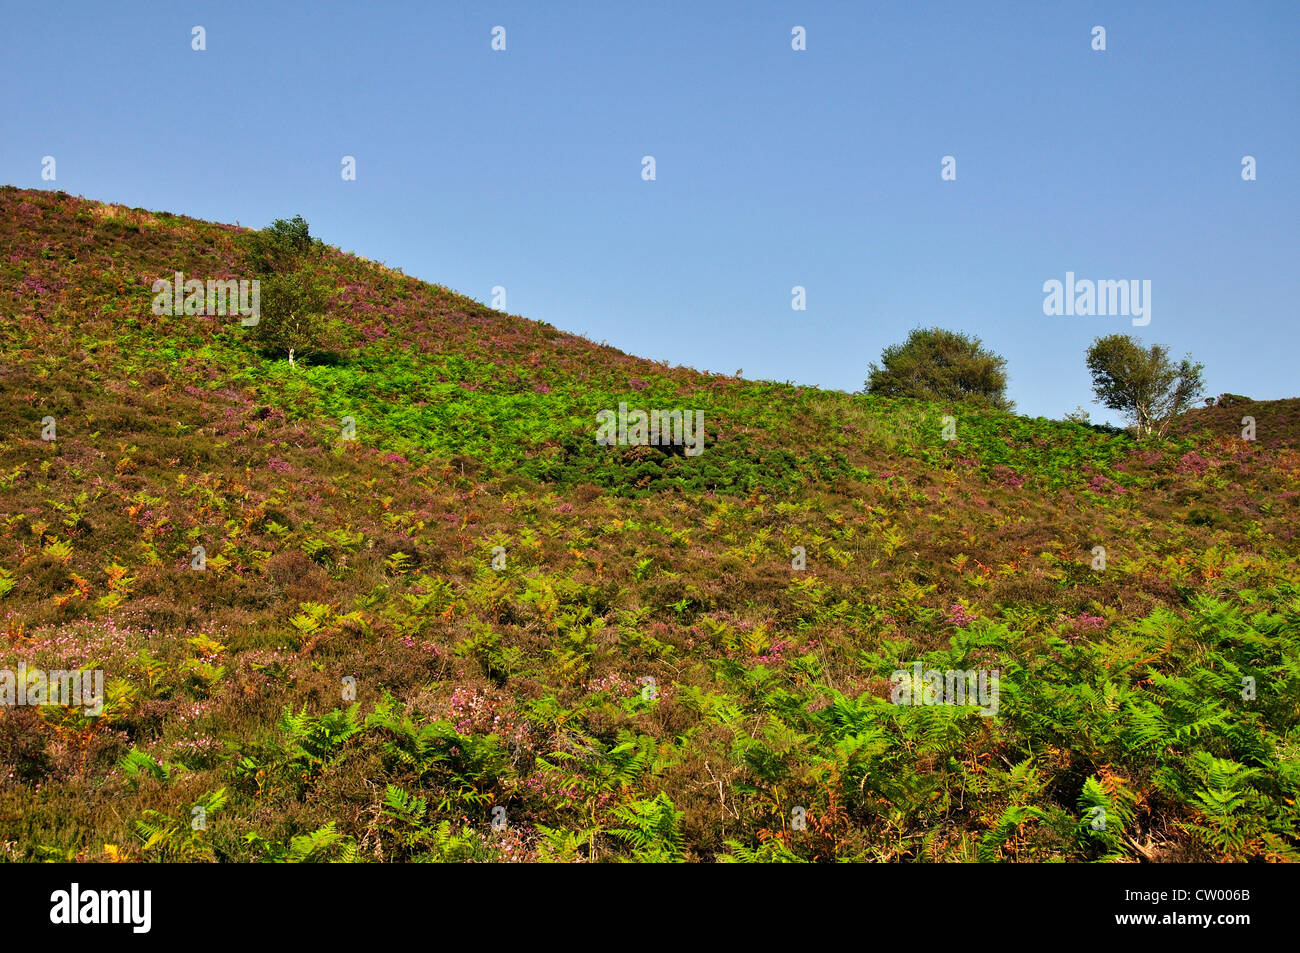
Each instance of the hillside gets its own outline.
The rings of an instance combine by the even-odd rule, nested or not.
[[[1300,399],[1206,408],[1187,414],[1168,441],[1148,445],[1106,428],[751,381],[641,360],[330,248],[319,266],[332,291],[330,355],[294,366],[260,353],[236,317],[152,314],[154,280],[249,278],[240,228],[4,186],[0,207],[0,670],[103,670],[104,711],[16,704],[0,711],[0,844],[7,859],[422,860],[1300,860]],[[620,406],[703,411],[705,451],[596,444],[596,415]],[[997,673],[996,715],[946,704],[893,704],[891,674],[921,670]],[[1240,438],[1245,414],[1256,417],[1258,440]],[[944,415],[955,417],[956,440],[942,439]]]

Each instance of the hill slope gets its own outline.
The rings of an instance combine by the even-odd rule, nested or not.
[[[0,838],[10,859],[809,859],[1289,859],[1300,857],[1300,588],[1297,584],[1300,400],[1194,411],[1168,443],[1147,446],[1102,428],[746,381],[640,360],[331,249],[319,267],[333,289],[331,360],[293,367],[260,353],[234,318],[151,314],[155,279],[250,277],[239,228],[5,186],[0,206],[0,669],[103,670],[105,711],[17,704],[0,712]],[[596,414],[620,407],[702,410],[706,450],[596,444]],[[895,704],[893,675],[970,672],[988,712],[949,704]],[[1257,418],[1258,440],[1241,440],[1242,415]],[[956,441],[941,438],[946,414],[955,416]]]

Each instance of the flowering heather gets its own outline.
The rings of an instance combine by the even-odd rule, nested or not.
[[[214,767],[224,754],[224,746],[216,739],[209,736],[201,736],[196,738],[180,739],[173,744],[171,757],[192,769],[209,768]]]
[[[25,661],[30,667],[39,664],[46,668],[74,668],[92,664],[105,665],[121,664],[142,647],[146,647],[162,636],[154,629],[118,625],[112,618],[93,621],[87,620],[34,632],[9,644],[0,643],[0,666]]]
[[[492,734],[500,736],[516,743],[523,743],[528,737],[528,726],[518,723],[503,701],[490,698],[481,692],[458,687],[453,693],[448,703],[448,716],[456,730],[462,734]]]
[[[1284,691],[1300,652],[1300,399],[1191,411],[1161,443],[1109,430],[975,409],[958,413],[956,441],[941,438],[948,405],[739,379],[640,359],[324,246],[309,265],[329,288],[330,358],[296,363],[261,351],[237,323],[150,314],[149,281],[163,274],[248,276],[253,233],[51,193],[0,187],[0,436],[0,669],[102,667],[104,712],[0,709],[0,857],[28,861],[61,857],[141,861],[286,859],[295,837],[321,842],[321,859],[475,862],[772,859],[888,861],[1300,861],[1294,809],[1300,786],[1285,756],[1300,716]],[[590,415],[644,391],[705,412],[710,452],[696,461],[652,447],[597,447]],[[1000,671],[1003,705],[993,719],[887,704],[891,673],[916,661],[937,672]],[[1103,840],[1080,826],[1080,805],[1101,798],[1117,806],[1115,837]],[[206,832],[191,833],[186,818],[198,798],[224,789],[227,802]],[[139,834],[154,810],[186,835],[164,843]],[[787,804],[807,808],[808,829],[791,832]],[[1243,415],[1257,419],[1259,440],[1241,439]],[[40,439],[45,416],[57,419],[57,440]],[[1237,677],[1254,678],[1256,697],[1245,700]]]
[[[1004,465],[999,464],[994,467],[991,473],[992,477],[1003,485],[1017,489],[1023,486],[1025,482],[1025,478]]]
[[[785,656],[793,647],[793,643],[788,640],[777,640],[768,649],[756,656],[756,661],[762,664],[771,665],[779,664],[784,660]]]
[[[945,620],[947,624],[959,627],[965,627],[976,621],[978,617],[970,612],[963,606],[959,604],[954,604],[949,607]]]
[[[1194,451],[1188,451],[1179,458],[1176,469],[1179,474],[1190,474],[1196,476],[1203,476],[1214,464],[1202,455]]]
[[[401,641],[403,645],[409,648],[416,648],[434,658],[441,658],[443,653],[441,648],[436,644],[432,642],[420,642],[409,636],[403,636]]]
[[[1089,490],[1100,495],[1119,495],[1125,492],[1124,487],[1115,481],[1101,474],[1095,474],[1090,479],[1087,486]]]
[[[628,698],[639,695],[643,688],[633,680],[628,680],[617,674],[612,674],[590,681],[586,687],[587,693],[598,694],[607,692],[619,697]]]

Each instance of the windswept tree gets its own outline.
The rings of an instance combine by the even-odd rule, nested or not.
[[[259,321],[252,334],[264,350],[277,355],[287,355],[290,366],[294,365],[296,356],[309,356],[322,351],[322,339],[326,329],[326,313],[330,296],[330,287],[310,269],[301,269],[285,274],[275,275],[265,281],[261,293]]]
[[[1097,338],[1087,352],[1087,364],[1098,401],[1109,408],[1122,412],[1132,423],[1140,437],[1163,436],[1174,419],[1189,409],[1204,391],[1203,365],[1192,361],[1189,355],[1176,364],[1170,359],[1168,348],[1157,344],[1147,348],[1131,335],[1113,334]]]
[[[1014,406],[1005,394],[1007,379],[1005,359],[985,348],[979,338],[938,328],[918,329],[911,332],[906,342],[888,347],[883,351],[880,366],[872,362],[866,387],[868,393],[885,396],[902,396],[934,401],[958,401],[1007,410]]]

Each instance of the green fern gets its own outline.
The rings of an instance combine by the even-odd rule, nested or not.
[[[274,863],[352,863],[357,861],[357,848],[355,840],[337,831],[335,822],[331,821],[310,833],[291,837],[289,844],[272,843],[253,833],[246,835],[246,841],[262,852],[264,861]]]
[[[183,862],[216,861],[215,853],[207,838],[207,827],[213,816],[223,809],[226,803],[226,788],[204,794],[194,805],[189,818],[175,818],[156,810],[146,810],[136,824],[136,832],[143,842],[141,850],[146,855],[163,862]]]
[[[147,753],[137,748],[133,748],[119,760],[118,767],[123,771],[128,785],[133,791],[138,790],[142,781],[151,780],[165,786],[171,782],[174,771],[184,771],[183,767],[166,762],[160,762]]]
[[[608,830],[611,835],[625,842],[631,849],[633,859],[639,862],[663,863],[668,862],[682,862],[685,858],[685,845],[679,822],[685,813],[676,811],[672,802],[662,790],[652,799],[637,799],[626,805],[617,806],[612,813],[614,818],[627,826]]]

